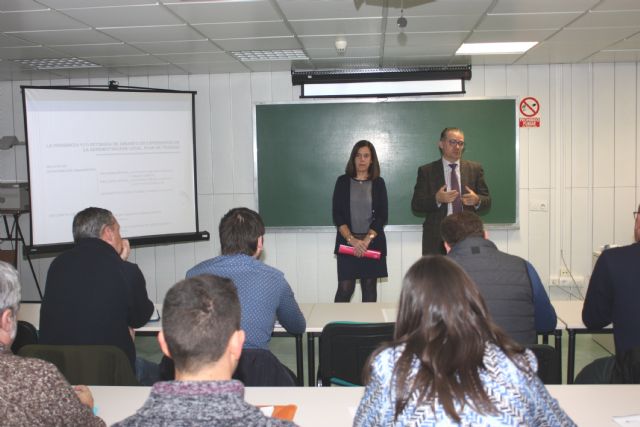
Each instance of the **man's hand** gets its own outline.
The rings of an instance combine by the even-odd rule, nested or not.
[[[467,186],[465,186],[467,193],[463,194],[461,198],[462,199],[462,203],[467,206],[476,206],[480,203],[480,199],[474,191],[472,190]]]
[[[87,406],[93,410],[94,405],[94,401],[91,392],[87,386],[83,385],[77,385],[72,387],[74,391],[81,402],[81,403]]]
[[[446,185],[445,185],[440,188],[440,189],[436,194],[436,201],[441,204],[453,202],[458,195],[458,191],[454,190],[450,191],[446,191]]]
[[[125,261],[127,260],[130,254],[131,250],[130,244],[128,240],[129,239],[122,239],[122,249],[119,255],[120,255],[121,259]]]

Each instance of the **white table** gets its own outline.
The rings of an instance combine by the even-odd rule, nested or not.
[[[255,405],[294,404],[298,406],[294,420],[298,424],[305,427],[326,426],[339,427],[352,425],[353,416],[362,396],[364,387],[312,387],[302,388],[290,387],[286,388],[250,387],[245,389],[247,401]],[[580,427],[599,427],[616,426],[611,417],[640,414],[640,385],[550,385],[546,387],[552,396],[559,400],[560,405]],[[119,387],[91,386],[98,415],[109,425],[133,414],[145,401],[149,393],[149,387]]]
[[[575,366],[576,334],[582,333],[597,334],[611,334],[613,331],[611,324],[603,329],[590,329],[585,326],[582,320],[582,316],[583,300],[560,301],[554,300],[552,304],[556,312],[558,319],[563,322],[568,334],[568,347],[567,370],[567,384],[573,384],[574,378]]]

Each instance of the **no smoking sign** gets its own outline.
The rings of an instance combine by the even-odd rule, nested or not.
[[[533,97],[526,97],[521,100],[519,107],[520,112],[523,117],[519,117],[519,127],[540,127],[540,118],[536,117],[540,110],[540,105],[537,99]]]

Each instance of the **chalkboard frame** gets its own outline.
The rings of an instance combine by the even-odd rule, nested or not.
[[[486,223],[484,228],[492,230],[515,230],[520,229],[519,213],[520,203],[520,188],[519,184],[520,176],[520,147],[517,109],[519,97],[508,96],[500,97],[467,97],[461,96],[414,97],[392,98],[322,99],[267,102],[257,102],[253,104],[253,145],[254,197],[255,205],[259,212],[260,206],[258,150],[258,135],[257,110],[258,106],[298,105],[319,104],[376,104],[410,102],[430,102],[453,101],[459,102],[472,101],[489,101],[504,100],[513,102],[515,171],[515,193],[514,197],[515,205],[515,222],[501,223]],[[266,232],[275,233],[324,232],[335,233],[335,226],[331,225],[303,226],[296,225],[292,226],[272,226],[265,222]],[[392,224],[385,226],[385,231],[396,231],[403,232],[422,231],[422,224]],[[437,142],[439,135],[433,135],[433,141]],[[434,160],[425,158],[424,163]]]

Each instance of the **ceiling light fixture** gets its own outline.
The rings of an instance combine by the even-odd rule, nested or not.
[[[44,70],[67,69],[73,69],[94,68],[101,67],[101,65],[79,58],[50,58],[46,59],[16,59],[12,61],[27,66],[35,70]]]
[[[227,52],[242,62],[261,61],[286,60],[307,60],[308,58],[302,49],[292,49],[286,50],[258,50],[236,51]]]
[[[526,52],[539,42],[505,42],[503,43],[463,43],[456,52],[456,55],[470,55],[493,54],[520,54]]]

